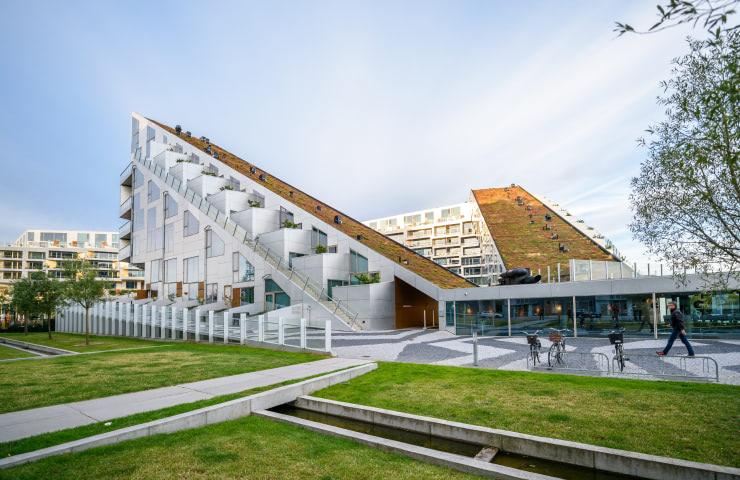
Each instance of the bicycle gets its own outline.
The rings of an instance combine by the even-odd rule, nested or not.
[[[548,353],[548,366],[553,367],[556,365],[565,365],[565,332],[571,331],[568,329],[558,329],[550,328],[549,339],[552,343]]]
[[[620,370],[620,372],[623,372],[625,365],[625,363],[628,359],[624,355],[623,345],[624,341],[624,328],[619,328],[621,329],[614,330],[609,333],[608,337],[611,344],[614,345],[615,351],[615,355],[614,359],[616,360]]]
[[[541,363],[540,360],[539,355],[541,348],[541,343],[538,336],[540,329],[531,334],[525,331],[522,331],[526,336],[530,349],[530,357],[532,361],[532,365],[536,366],[537,363]]]

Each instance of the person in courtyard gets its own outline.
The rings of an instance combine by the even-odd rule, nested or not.
[[[672,330],[666,346],[663,350],[657,352],[658,356],[663,356],[667,355],[677,337],[679,337],[686,347],[688,351],[688,356],[693,357],[694,355],[694,351],[686,335],[685,326],[682,312],[678,310],[675,302],[670,300],[667,304],[670,311],[671,312],[670,319]]]

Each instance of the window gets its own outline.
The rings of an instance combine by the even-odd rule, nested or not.
[[[153,180],[149,180],[148,185],[148,191],[147,198],[148,202],[152,202],[158,200],[160,196],[160,192],[161,193],[159,188]]]
[[[95,247],[99,247],[98,248],[107,246],[107,234],[95,234]]]
[[[130,290],[135,289],[136,289],[137,285],[136,286],[136,281],[126,281],[125,284],[125,288]]]
[[[217,282],[212,284],[206,284],[206,294],[205,303],[214,303],[218,301],[218,286]]]
[[[144,177],[142,173],[141,173],[139,169],[135,168],[133,177],[134,177],[133,181],[133,185],[134,189],[136,189],[144,185]]]
[[[368,259],[362,255],[350,249],[350,273],[369,272]]]
[[[293,252],[289,252],[289,267],[292,267],[292,259],[300,257],[305,256],[305,254]]]
[[[171,195],[165,195],[164,210],[164,218],[167,219],[177,215],[178,211],[178,206],[177,204]]]
[[[160,272],[161,260],[152,260],[150,263],[150,283],[153,283],[161,281]]]
[[[199,259],[198,255],[193,257],[185,258],[183,261],[183,283],[197,283],[199,278]]]
[[[247,261],[245,257],[238,252],[234,252],[232,260],[233,280],[234,283],[254,281],[254,266]]]
[[[224,254],[225,246],[224,242],[209,228],[206,232],[206,254],[207,258],[219,256]]]
[[[312,227],[311,244],[312,249],[319,245],[326,246],[328,245],[328,238],[326,233],[322,231],[315,227]]]
[[[143,229],[145,225],[145,219],[144,210],[141,206],[140,193],[136,193],[133,197],[133,209],[132,213],[133,217],[133,232],[139,231]]]
[[[183,216],[183,237],[194,235],[198,233],[199,229],[199,223],[195,216],[186,209]]]
[[[54,242],[67,243],[67,233],[49,232],[41,232],[41,241]]]
[[[240,305],[253,304],[254,302],[254,287],[246,287],[240,289]]]
[[[44,259],[45,257],[45,253],[43,252],[29,252],[28,257],[30,259]]]
[[[166,225],[165,224],[164,233],[164,244],[165,252],[173,252],[174,250],[175,237],[174,236],[174,230],[175,224],[171,223]]]
[[[165,283],[172,283],[177,282],[177,259],[175,258],[164,261],[164,275],[163,275]]]
[[[27,235],[27,241],[31,242],[34,241],[34,236],[35,238],[34,232],[28,232]]]
[[[425,222],[433,222],[434,218],[434,212],[432,211],[425,213]]]

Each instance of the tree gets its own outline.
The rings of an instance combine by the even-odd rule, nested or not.
[[[89,346],[89,334],[90,330],[89,311],[95,304],[103,298],[106,292],[107,283],[96,278],[96,272],[92,267],[89,261],[85,260],[68,261],[65,265],[65,276],[69,277],[65,284],[65,293],[68,300],[81,306],[85,311],[85,343]]]
[[[29,317],[37,312],[36,293],[36,287],[33,278],[29,276],[19,279],[13,284],[11,292],[12,296],[11,303],[16,311],[16,315],[21,314],[24,316],[24,333],[28,335],[28,329]]]
[[[740,30],[728,30],[720,38],[701,41],[689,40],[690,53],[673,61],[672,79],[661,83],[664,92],[657,102],[666,108],[664,120],[648,129],[650,139],[640,141],[648,150],[648,159],[642,163],[639,176],[632,179],[631,205],[634,215],[630,228],[636,238],[647,246],[648,251],[670,265],[679,275],[689,268],[705,274],[729,270],[725,278],[740,278],[740,170],[738,163],[738,147],[740,143],[738,108],[740,97]]]
[[[716,39],[720,37],[730,15],[736,13],[735,7],[739,4],[740,0],[670,0],[664,5],[657,5],[658,15],[658,21],[646,30],[639,30],[626,23],[616,22],[615,30],[620,36],[627,32],[643,34],[658,32],[681,24],[690,23],[695,27],[700,24]],[[727,29],[730,31],[738,29],[738,24]]]
[[[51,319],[56,310],[64,301],[66,296],[65,287],[60,281],[41,272],[34,272],[33,277],[36,293],[35,297],[36,303],[36,310],[41,313],[47,315],[47,328],[49,340],[52,338],[51,329]]]

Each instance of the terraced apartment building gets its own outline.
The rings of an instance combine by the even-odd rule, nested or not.
[[[621,261],[621,256],[612,243],[597,231],[555,203],[532,194],[519,185],[513,184],[507,187],[472,190],[467,202],[369,220],[365,224],[397,242],[410,248],[452,271],[481,286],[497,284],[498,274],[508,269],[524,267],[546,278],[562,280],[569,280],[571,260]]]
[[[119,293],[124,291],[143,289],[144,271],[118,260],[119,241],[118,232],[78,230],[30,229],[23,232],[14,242],[0,247],[0,292],[8,290],[16,280],[26,277],[32,272],[41,271],[61,279],[64,275],[64,261],[83,258],[88,259],[95,270],[99,279],[111,282],[114,291]]]
[[[436,324],[444,310],[437,301],[445,289],[473,287],[473,283],[370,228],[346,214],[274,176],[252,162],[240,158],[202,136],[168,126],[134,113],[131,134],[131,162],[120,175],[121,216],[125,221],[120,230],[119,258],[145,269],[145,287],[137,294],[140,302],[173,307],[178,311],[219,312],[252,316],[279,309],[281,317],[299,316],[316,325],[331,320],[333,328],[344,330],[383,329]]]

